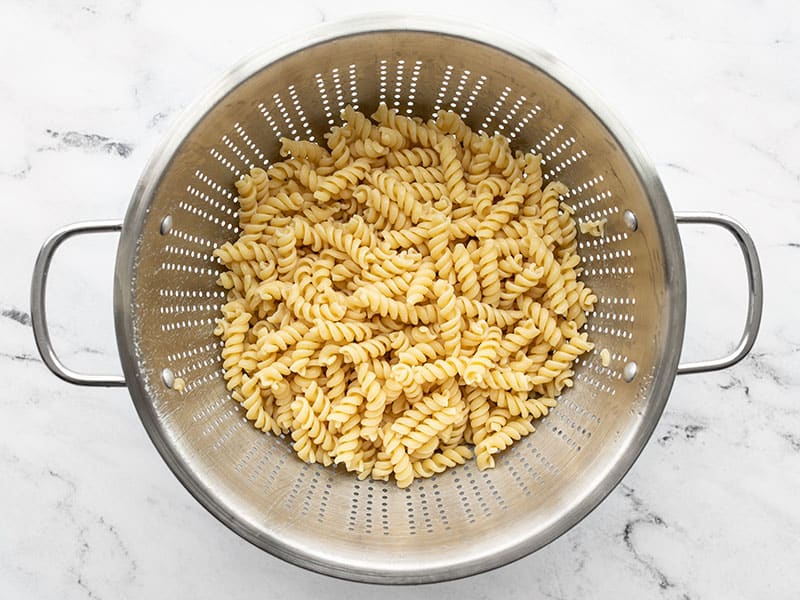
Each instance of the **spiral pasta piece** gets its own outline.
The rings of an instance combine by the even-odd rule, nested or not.
[[[416,324],[421,323],[431,323],[437,320],[437,309],[431,305],[415,306],[385,297],[369,288],[360,288],[352,297],[355,306],[366,308],[369,312],[394,319],[404,323]]]
[[[478,175],[479,181],[476,186],[475,197],[474,212],[479,219],[485,219],[490,214],[495,198],[504,196],[509,191],[510,185],[506,179],[494,176],[489,176],[488,171],[490,163],[487,154],[485,159],[486,173]]]
[[[457,281],[459,285],[461,295],[470,300],[479,300],[482,294],[473,258],[464,244],[456,244],[452,250],[453,264]]]
[[[293,418],[291,436],[294,442],[291,446],[301,461],[308,463],[316,463],[317,452],[317,448],[313,443],[309,434],[308,430],[302,428],[297,420]],[[301,409],[301,402],[299,399],[295,405],[294,402],[291,408],[299,412]]]
[[[460,445],[453,448],[449,448],[436,452],[431,457],[411,462],[415,477],[422,478],[428,478],[441,473],[450,468],[463,464],[467,461],[472,458],[473,454],[469,447]]]
[[[291,230],[285,228],[275,239],[275,246],[277,253],[277,270],[279,278],[286,280],[291,277],[297,265],[296,237]]]
[[[241,390],[234,390],[232,397],[240,403],[246,411],[245,415],[248,420],[252,421],[255,427],[265,432],[271,432],[278,436],[281,432],[280,428],[272,417],[272,405],[274,402],[274,397],[271,392],[261,390],[257,384],[257,380],[244,376],[242,380],[242,385]]]
[[[375,441],[378,436],[378,431],[387,401],[385,393],[377,379],[374,372],[371,371],[369,365],[362,363],[356,369],[357,378],[366,399],[365,407],[361,425],[361,436],[371,441]]]
[[[251,315],[244,310],[243,302],[235,302],[229,307],[223,308],[223,315],[227,309],[226,317],[228,325],[224,327],[219,323],[216,332],[223,338],[224,346],[221,354],[223,362],[224,376],[227,381],[227,387],[230,391],[240,385],[242,373],[241,357],[244,351],[244,341]]]
[[[300,159],[292,158],[284,161],[273,163],[266,172],[267,180],[266,188],[267,192],[285,187],[291,186],[291,179],[306,161]]]
[[[301,375],[305,374],[305,370],[309,365],[313,357],[322,345],[322,341],[313,336],[308,335],[298,342],[294,349],[288,357],[289,363],[289,371]]]
[[[528,391],[532,389],[533,384],[530,378],[523,373],[508,368],[498,367],[496,368],[487,370],[484,374],[481,381],[481,386],[491,389],[497,389],[517,391]]]
[[[399,204],[391,199],[380,190],[366,186],[359,186],[354,189],[353,196],[360,203],[372,209],[384,221],[376,221],[376,226],[390,225],[397,229],[392,230],[393,234],[408,230],[403,229],[410,221],[410,217],[401,208]],[[387,240],[388,245],[396,247],[391,240]],[[407,246],[409,247],[414,244],[411,243]]]
[[[457,155],[454,139],[448,137],[444,137],[437,143],[435,148],[440,156],[440,162],[448,196],[454,202],[459,205],[465,204],[467,197],[466,182],[464,176],[463,167]]]
[[[338,343],[360,342],[372,335],[372,328],[369,323],[341,322],[319,318],[314,320],[314,328],[317,334],[325,341],[330,341]]]
[[[528,298],[522,298],[520,302],[520,308],[531,320],[539,330],[542,338],[554,347],[560,345],[563,336],[557,320],[550,313],[550,312],[539,303]]]
[[[340,401],[333,405],[327,419],[332,429],[342,428],[343,424],[347,422],[355,416],[357,416],[360,408],[364,402],[365,396],[361,388],[351,386],[347,392]]]
[[[370,139],[363,140],[359,139],[351,142],[349,146],[349,150],[352,157],[358,158],[377,159],[384,156],[388,153],[389,149],[377,141]]]
[[[440,167],[427,167],[411,165],[403,167],[396,167],[387,169],[386,173],[401,180],[406,183],[443,183],[444,176]]]
[[[312,443],[321,448],[326,452],[332,451],[335,445],[334,439],[322,421],[321,416],[314,411],[306,394],[305,396],[298,396],[292,404],[291,408],[294,415],[294,420],[292,425],[295,430],[305,430],[308,434],[308,438]],[[318,391],[318,386],[313,390]]]
[[[498,269],[501,279],[506,279],[514,276],[522,272],[526,268],[522,265],[524,260],[522,254],[518,253],[504,257],[498,261]],[[509,296],[513,299],[520,294],[518,293],[505,294],[501,293],[501,300],[505,300],[505,296]]]
[[[569,307],[566,301],[566,294],[564,290],[564,277],[561,270],[561,266],[543,239],[534,235],[529,236],[530,255],[534,262],[540,265],[544,270],[544,281],[547,288],[546,296],[553,311],[559,315],[565,315]]]
[[[500,346],[500,341],[502,336],[502,332],[499,327],[490,327],[483,321],[483,340],[467,363],[463,375],[464,382],[469,385],[476,385],[482,383],[486,374],[490,369],[495,364]]]
[[[500,300],[502,304],[509,305],[513,303],[516,298],[524,294],[539,283],[544,274],[544,268],[534,263],[530,263],[515,275],[513,279],[506,282],[505,288],[501,293]]]
[[[411,366],[416,366],[437,358],[441,356],[445,353],[444,345],[438,340],[435,342],[420,342],[397,353],[397,357],[400,363]]]
[[[469,423],[472,434],[472,443],[477,444],[486,436],[486,423],[490,413],[491,407],[487,390],[472,386],[466,386],[464,399],[467,406]]]
[[[294,140],[284,137],[280,139],[281,145],[280,150],[280,154],[283,158],[290,156],[299,159],[305,159],[314,163],[319,163],[325,157],[331,156],[324,148],[313,142],[304,140]]]
[[[268,262],[274,261],[274,256],[272,250],[269,245],[250,240],[240,240],[233,244],[227,242],[216,249],[213,254],[225,265],[231,265],[235,263],[245,261]]]
[[[578,356],[593,349],[594,345],[588,341],[587,334],[583,333],[571,338],[559,346],[550,359],[537,371],[536,375],[531,378],[531,382],[535,385],[543,384],[555,379],[562,373],[568,370]]]
[[[344,364],[344,358],[340,355],[334,355],[325,365],[325,392],[330,401],[331,405],[341,402],[345,395],[348,388],[348,379],[350,372]],[[321,349],[320,355],[323,353]]]
[[[374,187],[385,195],[388,199],[396,204],[403,213],[408,217],[410,221],[415,223],[420,221],[425,213],[427,208],[418,198],[411,188],[407,187],[405,183],[392,176],[386,172],[373,172],[369,172],[368,180]]]
[[[371,117],[384,126],[397,131],[412,144],[428,148],[434,148],[440,139],[441,135],[434,127],[418,122],[411,118],[399,115],[397,109],[389,109],[386,104],[382,102]]]
[[[373,262],[367,269],[362,272],[362,277],[366,280],[372,282],[376,282],[378,287],[388,285],[386,281],[397,277],[404,279],[409,274],[418,258],[409,254],[399,254],[390,259],[386,259],[379,262]]]
[[[468,149],[474,153],[478,152],[482,146],[482,136],[474,132],[463,120],[458,114],[450,111],[439,111],[435,121],[435,126],[441,131],[448,134],[452,134],[457,141],[466,149]]]
[[[537,419],[548,415],[549,410],[557,406],[557,402],[552,397],[540,396],[541,397],[529,398],[526,402],[529,411],[533,418]]]
[[[363,158],[359,158],[352,163],[340,169],[333,174],[324,178],[318,183],[317,188],[313,195],[315,199],[321,202],[328,202],[333,198],[337,197],[346,189],[354,186],[365,177],[371,166],[369,160]]]
[[[358,139],[362,140],[373,139],[379,139],[376,131],[371,121],[362,113],[354,109],[352,105],[347,104],[341,112],[341,118],[345,121],[348,132],[348,136],[352,139]]]
[[[352,131],[348,128],[340,127],[334,127],[331,131],[324,136],[332,158],[334,161],[335,168],[340,169],[344,168],[351,162],[351,157],[349,147],[349,137]]]
[[[364,246],[354,235],[337,226],[329,222],[318,223],[313,225],[314,230],[320,237],[322,241],[334,249],[343,252],[347,255],[362,269],[367,269],[375,259],[374,255],[369,248]]]
[[[381,334],[368,340],[361,342],[354,342],[341,347],[340,352],[348,362],[357,364],[366,362],[373,358],[377,358],[384,355],[390,349],[391,341],[389,334]]]
[[[440,389],[449,396],[449,405],[453,407],[456,412],[456,417],[453,423],[448,425],[444,431],[439,434],[440,447],[445,448],[450,448],[459,445],[464,439],[465,434],[469,426],[469,414],[467,405],[462,393],[461,386],[458,381],[454,379],[447,382]]]
[[[291,405],[294,399],[289,383],[284,380],[280,380],[270,387],[275,398],[273,417],[276,423],[280,428],[282,433],[289,433],[294,417],[291,409]]]
[[[425,168],[439,165],[439,154],[432,148],[413,147],[389,152],[386,156],[386,162],[389,167],[409,167],[420,166]]]
[[[403,438],[407,436],[419,426],[426,418],[448,406],[448,399],[444,394],[434,393],[429,396],[424,397],[421,401],[416,403],[390,424],[393,431]]]
[[[413,196],[422,206],[424,211],[428,210],[428,206],[433,203],[437,205],[439,201],[448,200],[447,193],[447,189],[443,184],[436,182],[413,182],[404,184]]]
[[[539,216],[544,222],[544,231],[542,238],[552,247],[562,244],[562,234],[560,221],[561,215],[559,207],[560,203],[560,196],[568,192],[568,188],[562,183],[556,181],[548,183],[542,192],[541,205]]]
[[[348,471],[359,471],[364,469],[364,462],[363,441],[360,435],[360,428],[357,424],[352,427],[342,432],[340,436],[336,438],[335,446],[331,454],[334,458],[333,460],[335,464],[339,464],[343,463]]]
[[[441,382],[461,374],[465,370],[466,360],[462,357],[450,357],[435,360],[415,367],[410,367],[411,382],[420,384]],[[401,364],[396,366],[395,368],[406,366]]]
[[[497,246],[493,239],[485,239],[479,249],[479,272],[480,282],[483,293],[482,301],[490,305],[495,304],[500,300],[501,288],[498,272],[498,253]]]
[[[458,410],[452,406],[446,406],[436,411],[419,423],[404,436],[401,441],[409,453],[411,453],[428,443],[445,430],[448,426],[453,424],[458,417]],[[438,446],[438,442],[434,447]]]
[[[474,318],[485,321],[490,325],[496,325],[503,328],[513,324],[523,316],[523,312],[519,310],[494,308],[490,303],[471,300],[463,296],[458,296],[457,303],[462,315],[468,318]]]
[[[461,336],[462,318],[452,284],[439,278],[434,284],[433,291],[437,299],[438,314],[440,325],[440,332],[445,354],[451,357],[459,356],[461,349]]]
[[[564,212],[558,216],[558,223],[560,230],[560,236],[559,249],[557,253],[559,259],[562,263],[572,256],[576,255],[577,249],[577,228],[571,214],[567,212]]]
[[[256,201],[262,201],[268,194],[270,187],[270,181],[267,172],[263,169],[259,167],[253,167],[250,171],[250,177],[256,190]]]
[[[430,256],[434,263],[439,277],[443,279],[449,279],[453,271],[453,263],[452,254],[449,245],[449,240],[450,218],[437,211],[433,211],[429,216],[427,220],[429,224],[429,236],[427,240],[427,245]]]
[[[527,419],[530,414],[529,407],[527,403],[529,392],[525,391],[521,391],[517,392],[505,390],[490,390],[490,394],[498,407],[502,407],[507,409],[510,416],[520,416]]]
[[[541,187],[543,182],[542,169],[542,159],[541,155],[526,154],[524,158],[523,172],[525,180],[528,185],[528,190],[525,201],[521,210],[522,217],[535,217],[540,214],[540,203],[542,194]]]
[[[524,200],[524,193],[527,188],[525,183],[521,180],[517,180],[510,188],[506,196],[499,202],[493,205],[485,218],[478,227],[475,234],[480,239],[487,239],[492,238],[519,213],[520,208]]]
[[[380,143],[388,149],[393,151],[400,150],[406,147],[407,141],[399,131],[388,127],[380,127],[378,131],[378,136]]]
[[[383,429],[382,440],[385,453],[386,453],[399,488],[406,488],[413,482],[414,476],[414,471],[409,457],[398,436],[388,426]]]
[[[238,193],[239,212],[238,216],[240,228],[247,224],[252,216],[255,212],[257,207],[257,189],[254,181],[251,175],[245,175],[240,179],[234,183]]]
[[[426,259],[420,266],[411,279],[407,293],[407,302],[411,305],[415,305],[424,301],[431,291],[433,286],[433,282],[436,275],[436,271],[435,264]]]
[[[498,431],[487,437],[475,446],[475,452],[478,468],[484,470],[495,467],[495,463],[493,455],[503,451],[510,445],[533,432],[536,429],[528,419],[517,417],[509,422]]]
[[[388,481],[393,472],[393,467],[388,454],[383,446],[383,441],[381,441],[382,450],[377,453],[377,458],[371,470],[370,476],[375,481]]]
[[[507,139],[500,135],[495,135],[494,137],[488,138],[482,138],[478,144],[481,150],[488,153],[489,157],[493,164],[501,173],[505,178],[511,181],[520,180],[522,171],[511,153]]]
[[[500,347],[498,353],[499,357],[509,357],[530,344],[540,333],[535,320],[528,318],[517,323],[514,329],[500,340]]]
[[[314,303],[305,299],[302,295],[301,290],[295,286],[288,291],[284,299],[287,307],[289,307],[297,318],[306,321],[312,321],[316,319],[320,319],[330,321],[338,321],[342,319],[346,313],[347,309],[344,305],[336,302],[328,303]]]
[[[511,414],[506,404],[502,406],[496,403],[499,400],[505,400],[505,396],[501,394],[490,395],[495,402],[494,407],[496,408],[491,409],[485,424],[485,431],[486,435],[499,431],[505,426],[511,417]]]
[[[259,338],[256,343],[258,350],[262,355],[274,353],[280,351],[284,351],[296,343],[306,335],[310,329],[309,325],[301,321],[297,321],[291,324],[274,331],[269,332]]]

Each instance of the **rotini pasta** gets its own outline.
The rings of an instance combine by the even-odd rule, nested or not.
[[[533,423],[555,407],[557,394],[571,385],[577,358],[595,347],[581,330],[597,298],[582,280],[577,235],[604,235],[605,220],[576,222],[574,209],[563,200],[568,188],[558,181],[543,182],[541,156],[512,151],[507,138],[475,132],[456,113],[441,111],[434,120],[407,117],[381,103],[371,118],[349,106],[342,111],[343,124],[332,128],[322,142],[281,138],[280,159],[266,170],[254,167],[237,182],[239,238],[218,246],[213,255],[224,269],[217,282],[228,294],[214,333],[222,339],[222,364],[226,386],[254,426],[275,435],[287,434],[298,457],[306,462],[339,465],[361,478],[394,479],[401,488],[476,458],[478,469],[493,468],[497,454],[535,430]],[[610,354],[604,349],[600,359],[607,366]],[[190,390],[182,380],[177,392]]]
[[[603,237],[605,234],[605,226],[607,222],[606,217],[598,220],[581,222],[579,225],[581,233],[590,235],[596,237]]]

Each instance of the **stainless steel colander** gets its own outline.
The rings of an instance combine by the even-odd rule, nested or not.
[[[577,523],[603,499],[628,470],[648,440],[662,412],[676,373],[722,369],[740,360],[752,347],[760,321],[762,292],[759,262],[751,239],[739,224],[718,214],[674,215],[653,166],[618,122],[563,65],[550,56],[499,35],[429,19],[371,18],[324,26],[242,63],[188,112],[144,170],[124,221],[75,224],[59,231],[44,244],[34,271],[32,306],[34,333],[43,359],[54,373],[72,383],[104,386],[127,385],[145,428],[165,461],[190,492],[217,518],[250,542],[288,561],[320,572],[355,580],[388,583],[432,582],[464,576],[497,567],[542,547]],[[250,168],[278,160],[279,136],[320,139],[348,102],[370,113],[381,100],[409,115],[429,116],[442,108],[459,112],[473,129],[506,135],[514,148],[544,155],[544,178],[564,181],[578,220],[608,219],[603,238],[578,237],[585,279],[599,298],[587,328],[598,349],[577,365],[574,387],[562,395],[558,408],[537,424],[537,431],[502,455],[495,470],[479,472],[473,462],[402,490],[384,482],[358,481],[348,473],[298,461],[286,440],[256,431],[226,391],[221,371],[220,341],[211,334],[224,294],[214,283],[221,269],[211,251],[237,236],[234,181]],[[53,252],[64,239],[74,234],[121,229],[114,284],[115,329],[125,377],[78,374],[65,367],[52,352],[44,311],[46,275]],[[685,321],[685,271],[676,220],[723,226],[735,236],[743,250],[751,290],[746,328],[735,352],[722,359],[678,366]],[[602,366],[598,352],[605,347],[612,353],[610,366]],[[174,376],[187,381],[182,393],[171,389]]]

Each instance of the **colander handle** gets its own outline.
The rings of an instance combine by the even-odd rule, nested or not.
[[[95,375],[78,373],[66,367],[56,355],[51,343],[45,309],[46,287],[49,269],[54,253],[64,241],[73,236],[90,233],[117,232],[122,229],[122,221],[94,221],[76,223],[66,226],[52,234],[45,242],[41,248],[34,267],[31,289],[31,319],[35,341],[39,352],[45,364],[55,375],[68,382],[79,385],[109,387],[126,385],[124,377],[117,375]]]
[[[679,364],[677,373],[682,374],[708,372],[723,369],[738,363],[749,353],[756,339],[761,322],[763,299],[763,284],[759,258],[752,238],[739,222],[728,216],[719,213],[691,212],[689,213],[675,213],[676,222],[680,224],[703,224],[721,227],[731,233],[739,244],[744,257],[748,280],[748,307],[746,321],[743,333],[735,349],[728,355],[718,359]]]

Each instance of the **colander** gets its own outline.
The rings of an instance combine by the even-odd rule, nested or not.
[[[616,486],[646,444],[662,412],[676,374],[708,371],[733,365],[751,349],[761,320],[762,286],[758,259],[751,237],[733,219],[715,214],[674,215],[653,165],[609,111],[557,59],[506,36],[434,19],[373,17],[326,25],[298,36],[239,65],[185,115],[152,158],[139,181],[124,220],[73,224],[55,233],[42,248],[35,267],[32,289],[32,318],[37,345],[46,365],[58,376],[77,385],[128,386],[140,418],[158,451],[189,492],[223,523],[258,547],[300,566],[346,579],[385,583],[431,582],[461,577],[497,567],[539,549],[576,524]],[[597,348],[577,365],[574,385],[531,435],[500,456],[496,469],[480,472],[472,462],[399,491],[392,483],[360,481],[343,470],[305,464],[296,458],[287,440],[257,432],[227,391],[222,377],[219,340],[211,334],[225,293],[214,284],[221,268],[211,253],[218,246],[237,237],[235,180],[252,168],[277,160],[280,136],[320,140],[348,103],[369,114],[381,100],[405,114],[429,117],[442,108],[457,111],[473,129],[506,135],[514,148],[543,154],[545,180],[559,179],[570,188],[563,200],[574,207],[577,220],[608,219],[603,238],[579,236],[585,280],[599,298],[586,327]],[[85,375],[66,368],[52,351],[44,309],[46,278],[52,255],[62,241],[80,233],[121,231],[114,280],[115,325],[124,376]],[[749,307],[743,336],[734,351],[725,358],[678,366],[686,313],[684,261],[676,221],[721,226],[734,235],[743,250],[749,285]],[[603,366],[598,352],[609,349],[611,364]],[[171,388],[176,376],[187,382],[182,392]]]

